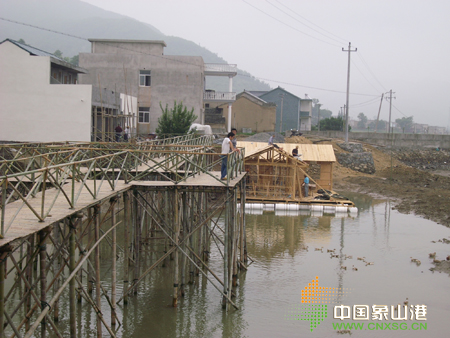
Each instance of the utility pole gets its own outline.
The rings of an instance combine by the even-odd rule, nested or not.
[[[353,50],[351,50],[351,42],[349,42],[348,50],[344,50],[342,47],[342,51],[344,51],[348,52],[348,66],[347,83],[346,102],[346,110],[345,129],[345,142],[348,143],[348,128],[349,108],[349,97],[350,77],[350,53],[353,52],[357,52],[357,47]]]
[[[389,99],[390,103],[389,114],[389,123],[388,127],[389,127],[388,131],[389,135],[391,132],[391,117],[392,103],[392,99],[393,99],[392,95],[394,94],[396,94],[392,92],[392,88],[389,92]],[[387,92],[386,94],[388,94]]]
[[[318,132],[320,132],[320,108],[322,104],[317,104],[318,108]]]
[[[282,133],[283,117],[283,106],[284,94],[279,94],[279,96],[281,99],[281,109],[280,126],[280,133]]]
[[[376,124],[375,133],[377,133],[378,126],[380,113],[383,99],[384,95],[384,93],[382,93],[380,104],[378,113],[377,120]]]

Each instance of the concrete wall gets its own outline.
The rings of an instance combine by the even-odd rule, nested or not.
[[[131,41],[124,40],[119,42],[112,40],[105,39],[105,40],[100,39],[98,40],[93,39],[91,42],[91,53],[121,54],[142,54],[163,55],[163,50],[165,43],[161,41],[155,41],[155,43],[150,43],[147,41]]]
[[[1,76],[0,87],[0,140],[13,141],[47,142],[52,141],[90,141],[91,111],[91,99],[92,85],[68,85],[50,84],[50,57],[38,56],[32,56],[27,52],[7,41],[0,45],[0,72]]]
[[[119,50],[114,53],[81,53],[79,57],[79,66],[89,70],[89,74],[79,76],[80,83],[110,88],[115,88],[115,90],[138,98],[137,107],[150,107],[150,123],[141,123],[137,125],[138,132],[143,133],[153,132],[157,129],[158,119],[162,114],[160,102],[164,108],[167,103],[169,108],[173,107],[174,101],[181,102],[190,110],[194,107],[194,113],[198,116],[196,123],[202,122],[203,106],[204,76],[203,69],[204,63],[202,57],[188,56],[165,56],[161,57],[145,54],[127,54],[126,49]],[[139,70],[151,70],[151,87],[139,87]]]
[[[248,99],[247,97],[241,96],[233,103],[232,110],[232,117],[231,126],[235,128],[240,132],[242,132],[242,128],[251,128],[253,132],[274,131],[276,120],[276,106],[267,104],[258,104]],[[227,104],[218,107],[223,109],[223,116],[226,120],[225,125],[228,126],[228,115]]]
[[[438,147],[446,149],[450,149],[450,135],[413,134],[393,134],[392,141],[386,133],[353,132],[349,132],[349,140],[353,140],[381,146],[390,146],[392,143],[394,147]],[[322,137],[339,138],[345,139],[344,132],[334,131],[323,131],[319,132],[315,131],[305,132],[304,135],[318,135]]]

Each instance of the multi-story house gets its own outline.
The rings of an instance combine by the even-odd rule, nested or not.
[[[236,75],[236,67],[232,65],[211,65],[205,64],[201,56],[184,56],[164,55],[164,49],[166,45],[164,41],[140,40],[91,39],[91,53],[81,53],[79,57],[80,66],[87,69],[88,73],[80,76],[80,83],[90,84],[94,86],[112,88],[121,93],[123,114],[127,116],[132,132],[139,134],[146,134],[155,132],[158,124],[158,119],[162,114],[161,107],[173,107],[174,101],[181,102],[189,109],[193,109],[198,118],[195,122],[203,124],[205,104],[216,102],[222,103],[229,102],[231,112],[231,104],[235,99],[235,95],[232,91],[232,76]],[[208,75],[230,76],[230,93],[205,92],[205,78]]]

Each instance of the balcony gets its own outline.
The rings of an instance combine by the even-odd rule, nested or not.
[[[219,92],[208,90],[206,90],[203,97],[204,101],[215,102],[225,102],[223,103],[230,102],[234,102],[236,99],[236,93],[234,92]]]
[[[235,64],[221,64],[205,63],[204,66],[204,72],[205,76],[233,76],[233,77],[237,75],[237,65]]]

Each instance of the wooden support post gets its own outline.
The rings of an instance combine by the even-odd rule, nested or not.
[[[76,282],[74,278],[69,281],[69,303],[70,315],[69,313],[70,319],[70,337],[75,338],[76,336]],[[76,266],[76,259],[75,255],[76,245],[76,234],[78,223],[74,217],[69,219],[70,230],[69,245],[69,269],[71,274],[75,270]]]
[[[182,202],[180,208],[182,208],[182,218],[181,223],[182,231],[180,234],[179,239],[180,243],[183,239],[190,231],[188,224],[187,213],[188,215],[187,200],[187,192],[182,192]],[[181,278],[180,291],[181,297],[185,297],[185,289],[184,291],[186,280],[186,275],[185,277],[187,260],[186,254],[181,257],[182,264],[181,262]],[[185,250],[186,246],[186,243],[183,243],[182,246]],[[190,283],[192,278],[190,277]]]
[[[227,300],[228,290],[229,271],[228,264],[228,254],[229,248],[228,250],[229,234],[229,226],[230,214],[229,189],[226,190],[225,215],[225,222],[224,226],[225,230],[224,243],[224,286],[223,293],[224,295],[222,299],[222,308],[227,310],[227,304],[228,304]]]
[[[134,282],[139,279],[139,267],[140,261],[139,263],[140,249],[140,216],[138,208],[138,200],[137,191],[133,189],[133,218],[134,240]],[[133,290],[133,294],[138,294],[138,288],[137,283]]]
[[[129,280],[129,236],[130,218],[129,220],[130,214],[130,204],[128,192],[123,192],[124,208],[124,263],[123,284],[123,289],[126,290],[128,289]],[[128,293],[124,293],[124,305],[128,304]]]
[[[55,225],[53,228],[53,232],[54,250],[53,255],[54,255],[58,256],[54,259],[53,264],[53,266],[55,273],[60,270],[61,266],[61,257],[60,253],[55,250],[60,250],[59,247],[61,244],[61,234],[60,229],[61,221],[60,223]],[[57,300],[54,305],[53,308],[53,319],[55,323],[59,321],[59,300]],[[60,286],[60,279],[56,278],[54,283],[53,286],[53,293],[56,293]]]
[[[238,270],[237,261],[238,261],[237,256],[237,250],[239,235],[237,228],[238,221],[236,215],[237,217],[237,190],[236,187],[233,191],[234,199],[233,197],[232,216],[233,221],[232,223],[233,227],[232,250],[232,271],[233,269],[232,285],[233,287],[237,287]]]
[[[95,286],[96,294],[96,304],[97,308],[101,313],[101,295],[100,272],[100,245],[97,245],[94,250],[95,254],[95,278],[96,288]],[[101,220],[100,209],[100,205],[98,204],[94,206],[95,230],[95,243],[99,242],[100,234],[100,224]],[[102,337],[102,326],[101,315],[97,315],[97,319],[96,323],[97,329],[97,337],[100,338]]]
[[[164,214],[165,224],[169,224],[169,205],[168,196],[169,192],[167,189],[164,194]],[[168,251],[167,244],[168,244],[168,240],[167,237],[164,241],[164,254]],[[167,258],[165,258],[162,264],[162,267],[166,267],[167,265]]]
[[[247,260],[246,255],[245,231],[245,195],[246,193],[245,180],[241,180],[240,199],[240,261],[245,264]]]
[[[90,228],[86,231],[88,231],[88,243],[92,243],[92,239],[95,231],[95,224],[96,220],[92,221],[93,217],[93,210],[95,216],[95,209],[93,208],[88,208],[88,218],[91,222]],[[88,273],[87,280],[87,284],[88,294],[92,294],[93,290],[94,280],[94,272],[90,265],[88,265],[87,269]]]
[[[29,285],[33,285],[33,262],[34,240],[34,234],[33,234],[29,236],[29,240],[27,260],[27,273],[26,271],[28,283]],[[30,290],[27,286],[25,294],[27,298],[25,304],[25,313],[27,314],[30,312],[31,308],[31,295]],[[27,332],[28,331],[30,327],[30,319],[28,318],[27,317],[26,322],[25,326]]]
[[[178,189],[179,188],[175,187],[174,196],[174,203],[173,201],[174,209],[174,225],[175,229],[174,240],[175,241],[174,245],[178,245],[179,243],[180,222],[179,219],[179,200],[178,202],[179,194]],[[173,296],[173,301],[172,303],[173,307],[177,307],[178,303],[178,285],[179,281],[178,270],[179,260],[178,262],[179,254],[177,247],[174,254],[174,280],[173,287],[174,285]]]
[[[46,299],[47,280],[46,269],[46,243],[47,231],[43,230],[39,232],[39,238],[40,246],[39,244],[40,272],[40,293],[41,309],[43,309],[47,306]],[[46,337],[46,320],[45,316],[41,322],[41,337],[44,338]]]
[[[3,332],[4,325],[5,311],[5,301],[4,303],[5,295],[5,279],[6,261],[7,253],[1,252],[0,253],[0,332]],[[3,333],[0,337],[4,338],[3,337]],[[5,196],[3,196],[3,199],[5,199]]]
[[[116,224],[116,218],[115,205],[117,201],[117,196],[110,199],[111,207],[111,226],[114,227],[112,231],[112,265],[111,288],[111,326],[115,327],[116,323],[116,276],[117,254],[117,249],[116,244],[117,240],[116,235],[116,227],[113,226]]]

